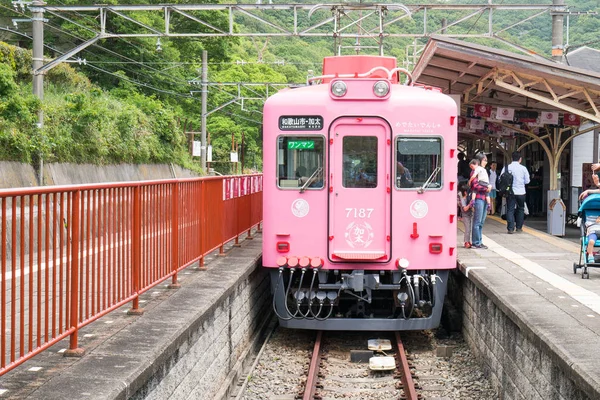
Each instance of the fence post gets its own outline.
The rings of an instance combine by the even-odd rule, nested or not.
[[[199,261],[198,269],[202,270],[206,270],[205,261],[205,248],[207,229],[206,217],[207,213],[205,209],[206,203],[206,187],[205,180],[200,180],[200,211],[201,215],[200,222],[200,231],[199,238],[200,236],[199,244],[201,253],[201,257]]]
[[[141,189],[139,185],[133,188],[133,209],[132,254],[132,277],[133,291],[136,295],[132,303],[132,308],[126,313],[129,315],[141,315],[144,313],[144,309],[139,307],[139,295],[141,275],[141,198],[140,193]]]
[[[78,190],[73,193],[73,197],[71,221],[71,263],[69,267],[71,269],[70,296],[70,327],[73,331],[70,336],[69,348],[64,353],[64,357],[82,357],[85,351],[83,348],[78,348],[78,342],[79,288],[79,254],[80,232],[80,206],[81,192]]]
[[[171,229],[172,233],[171,237],[172,247],[172,271],[174,272],[172,278],[172,283],[167,287],[170,289],[177,289],[182,286],[178,283],[178,276],[177,272],[179,265],[179,245],[178,247],[179,239],[178,213],[179,203],[179,182],[177,181],[173,183],[172,196],[172,224]]]

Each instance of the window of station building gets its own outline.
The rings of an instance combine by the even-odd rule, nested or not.
[[[373,188],[377,187],[378,155],[378,139],[374,136],[345,136],[343,139],[343,152],[342,156],[343,162],[343,174],[342,185],[346,188]]]
[[[396,140],[396,188],[405,189],[411,189],[415,190],[422,187],[425,189],[440,189],[442,185],[442,139],[438,137],[398,137]]]
[[[286,189],[303,189],[307,190],[316,189],[322,189],[324,186],[324,175],[323,171],[324,157],[324,148],[325,140],[323,136],[287,136],[279,136],[277,141],[278,187]]]

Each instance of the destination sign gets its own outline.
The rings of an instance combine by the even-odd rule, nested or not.
[[[305,131],[307,130],[312,131],[323,130],[323,116],[279,116],[279,129],[282,131]]]

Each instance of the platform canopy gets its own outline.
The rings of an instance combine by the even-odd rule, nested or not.
[[[559,110],[579,115],[584,119],[600,123],[600,74],[591,71],[568,66],[548,60],[536,55],[527,56],[439,36],[432,36],[426,46],[421,57],[413,71],[413,77],[416,82],[441,88],[446,94],[463,94],[463,104],[482,103],[495,106],[520,108],[540,111]]]
[[[557,171],[560,156],[568,143],[576,136],[600,128],[600,74],[595,72],[570,66],[546,59],[536,54],[519,54],[440,36],[431,36],[412,72],[414,82],[441,88],[445,94],[460,95],[461,115],[466,118],[467,107],[496,109],[493,115],[474,115],[478,122],[504,131],[483,135],[479,129],[459,129],[459,136],[464,139],[482,139],[492,142],[493,146],[508,156],[508,147],[499,145],[499,141],[506,141],[506,129],[525,136],[531,139],[517,149],[536,142],[542,146],[549,158],[551,170]],[[518,123],[520,118],[529,114],[543,116],[553,119],[561,116],[561,122],[545,121],[542,117],[532,124]],[[496,114],[498,107],[515,113],[514,119],[501,119]],[[551,176],[550,188],[556,188],[558,182]]]

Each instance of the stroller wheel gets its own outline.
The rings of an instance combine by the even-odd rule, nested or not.
[[[576,274],[577,274],[577,270],[579,267],[579,265],[578,264],[574,262],[573,265],[573,273]]]
[[[588,271],[587,266],[584,266],[582,272],[582,279],[589,279],[589,275]]]

